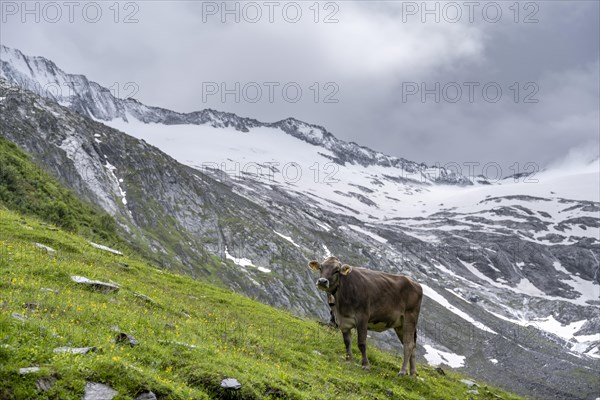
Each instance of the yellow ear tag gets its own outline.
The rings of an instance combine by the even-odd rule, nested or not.
[[[314,260],[308,263],[309,268],[313,270],[319,270],[320,266],[320,263],[318,261],[314,261]]]

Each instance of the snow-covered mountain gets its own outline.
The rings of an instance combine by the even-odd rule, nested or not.
[[[424,284],[426,298],[422,314],[419,355],[431,363],[466,368],[470,374],[538,398],[596,398],[595,385],[599,383],[600,305],[600,166],[597,160],[575,167],[546,170],[530,178],[518,176],[492,182],[389,156],[336,138],[324,128],[290,118],[270,124],[209,109],[185,114],[141,104],[135,100],[114,98],[110,91],[80,75],[67,75],[50,61],[1,46],[0,51],[0,77],[6,80],[1,86],[2,134],[22,147],[78,193],[116,215],[133,240],[164,264],[194,275],[217,277],[233,289],[301,314],[325,317],[327,312],[304,265],[308,259],[334,253],[348,263],[411,275]],[[52,86],[73,88],[68,94],[46,90],[23,91]],[[384,345],[387,336],[372,334]]]
[[[393,168],[385,171],[401,179],[407,179],[425,183],[434,182],[465,184],[472,183],[469,179],[442,167],[431,167],[395,157],[391,157],[354,143],[345,142],[336,138],[323,127],[309,124],[290,118],[273,123],[262,123],[254,119],[240,117],[234,114],[207,109],[201,111],[184,114],[162,108],[147,106],[132,98],[122,99],[115,97],[109,89],[105,88],[81,75],[67,74],[57,67],[53,62],[42,57],[29,57],[22,54],[19,50],[0,45],[0,76],[20,87],[57,102],[91,118],[106,122],[120,120],[124,122],[165,125],[190,125],[211,126],[217,128],[229,128],[246,133],[253,128],[270,128],[282,131],[298,139],[323,148],[327,154],[328,161],[342,164],[347,161],[366,166],[378,166]]]

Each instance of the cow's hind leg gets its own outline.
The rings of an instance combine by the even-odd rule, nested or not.
[[[343,338],[346,350],[346,361],[352,361],[353,357],[352,355],[351,342],[351,329],[347,329],[349,330],[343,331],[342,330]]]
[[[358,346],[362,356],[362,368],[365,370],[370,370],[370,365],[368,360],[366,351],[367,331],[367,321],[360,321],[357,325]]]
[[[397,335],[403,346],[404,354],[403,358],[402,367],[398,375],[403,376],[407,375],[407,370],[410,357],[408,352],[407,354],[407,344],[402,327],[394,328]]]
[[[417,327],[416,320],[413,316],[409,315],[406,318],[403,328],[404,346],[404,356],[405,358],[402,369],[401,374],[405,375],[407,363],[410,361],[410,375],[417,375],[416,368],[416,329]]]

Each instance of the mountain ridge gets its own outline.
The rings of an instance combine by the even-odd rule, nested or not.
[[[232,127],[243,132],[248,132],[250,128],[262,126],[267,127],[277,127],[286,133],[311,144],[321,146],[336,153],[337,157],[332,159],[336,163],[357,162],[364,166],[377,165],[401,167],[409,172],[436,169],[433,181],[440,183],[468,185],[473,184],[468,178],[442,167],[435,167],[384,154],[353,142],[346,142],[339,139],[320,125],[311,124],[289,117],[275,122],[267,123],[251,118],[239,116],[233,113],[207,109],[182,114],[162,107],[148,106],[133,98],[120,99],[114,96],[108,89],[80,74],[68,74],[57,67],[55,63],[41,56],[26,56],[19,50],[0,45],[0,76],[38,94],[58,102],[86,116],[103,121],[109,121],[119,117],[127,122],[132,117],[144,123],[183,124],[193,124],[198,125],[209,124],[214,127]],[[40,75],[45,78],[54,76],[55,80],[47,79],[45,83],[36,80]],[[23,69],[16,67],[21,61],[27,66],[28,74]],[[35,69],[30,65],[36,60]],[[59,88],[68,88],[68,93],[63,93],[64,89]],[[58,93],[52,93],[53,88]]]

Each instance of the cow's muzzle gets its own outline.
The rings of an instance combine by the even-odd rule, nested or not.
[[[323,290],[325,290],[329,288],[329,282],[327,279],[323,278],[319,278],[316,282],[317,287]]]

